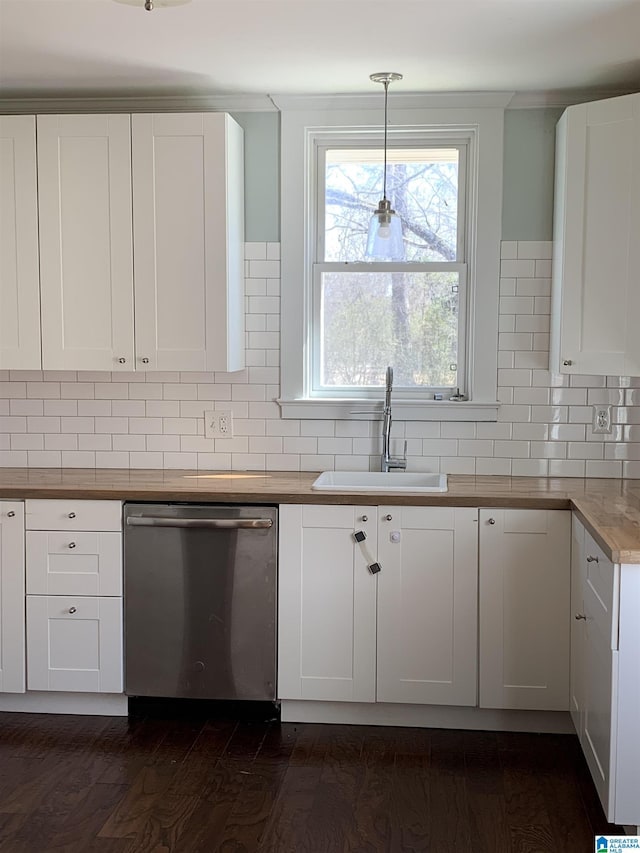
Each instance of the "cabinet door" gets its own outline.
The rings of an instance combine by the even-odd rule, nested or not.
[[[604,554],[589,533],[585,531],[585,564],[584,609],[585,616],[583,733],[582,747],[605,812],[609,814],[609,805],[613,802],[612,779],[610,767],[616,740],[616,716],[611,712],[617,691],[618,619],[617,608],[619,599],[617,587],[619,582],[618,570]]]
[[[586,576],[586,565],[584,547],[585,529],[574,513],[572,519],[571,567],[570,669],[570,695],[569,708],[576,731],[581,741],[583,737],[584,671],[585,626],[586,622],[584,595]]]
[[[122,598],[59,597],[39,596],[27,596],[27,657],[29,690],[97,692],[120,693],[123,688]]]
[[[559,364],[551,367],[563,372],[586,374],[640,375],[640,345],[637,341],[637,318],[640,305],[637,284],[637,273],[640,257],[637,238],[640,230],[640,94],[569,107],[558,124],[556,168],[556,208],[554,221],[554,313],[559,314],[559,339],[554,342],[553,353]]]
[[[480,600],[479,604],[480,624],[480,706],[488,708],[543,710],[569,710],[570,514],[565,511],[491,509],[480,511]]]
[[[378,507],[378,556],[382,569],[378,576],[377,701],[384,702],[461,705],[476,706],[477,697],[477,510],[445,507],[396,507]]]
[[[131,184],[130,121],[128,115],[37,116],[43,363],[44,369],[65,370],[133,370],[133,292]]]
[[[355,530],[363,530],[368,538],[363,543],[374,560],[376,552],[376,508],[370,507],[304,505],[280,507],[279,523],[279,648],[278,697],[282,699],[305,699],[366,702],[375,702],[376,654],[376,576],[369,573],[367,558],[353,536]]]
[[[136,278],[136,344],[138,368],[187,371],[236,370],[244,368],[243,205],[243,145],[241,128],[225,113],[134,115],[132,120],[135,256]]]
[[[2,116],[0,120],[0,369],[28,369],[39,370],[41,366],[37,199],[35,116]]]
[[[24,573],[24,511],[23,504],[19,502],[0,501],[0,692],[20,693],[25,691],[25,643],[24,594],[25,590]]]

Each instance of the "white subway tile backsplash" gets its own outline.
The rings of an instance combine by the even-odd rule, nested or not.
[[[541,477],[548,476],[548,460],[544,459],[514,459],[512,463],[512,476],[539,476]]]
[[[549,459],[549,476],[570,477],[584,477],[586,469],[586,462],[578,460]]]
[[[622,476],[622,462],[618,461],[607,461],[587,460],[586,465],[586,477],[597,477],[618,478]]]
[[[44,437],[42,434],[22,433],[15,433],[10,436],[10,448],[13,450],[44,450]]]
[[[281,420],[279,407],[280,323],[279,243],[246,243],[247,368],[234,373],[0,371],[0,466],[197,468],[209,470],[377,470],[381,451],[380,422],[364,420]],[[622,476],[640,478],[640,378],[628,377],[563,376],[548,370],[551,241],[506,241],[501,244],[501,262],[498,373],[498,397],[501,402],[497,423],[394,421],[392,451],[401,454],[406,436],[410,470],[472,474],[508,474],[528,476]],[[204,439],[204,410],[229,408],[234,414],[235,436],[231,439]],[[612,433],[592,433],[593,405],[612,405]]]
[[[73,434],[63,434],[49,433],[44,436],[45,450],[58,451],[65,451],[76,450],[78,447],[78,436]]]
[[[510,476],[512,472],[512,460],[505,458],[478,458],[476,461],[476,469],[475,473],[478,475],[503,475]]]
[[[528,259],[524,260],[520,260],[502,259],[500,269],[501,277],[527,278],[531,278],[535,276],[535,260]]]
[[[15,400],[7,400],[6,403],[12,416],[42,416],[44,413],[44,401],[40,400],[20,399]],[[45,401],[49,404],[57,401]],[[55,414],[52,412],[47,412],[47,414]]]

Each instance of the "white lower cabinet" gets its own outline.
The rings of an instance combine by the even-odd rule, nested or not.
[[[572,610],[571,711],[583,751],[607,818],[612,823],[634,825],[640,824],[640,732],[638,726],[638,709],[640,705],[640,665],[637,658],[640,645],[640,627],[638,616],[640,605],[640,564],[613,564],[575,515],[573,525],[574,557],[572,561]]]
[[[121,520],[123,511],[119,501],[27,500],[26,505],[26,563],[27,597],[26,602],[27,688],[34,691],[101,693],[121,693],[123,689],[122,543]]]
[[[25,664],[24,567],[25,563],[24,548],[24,506],[22,502],[0,501],[0,692],[11,693],[21,693],[25,691]]]
[[[481,509],[480,514],[479,604],[479,630],[480,708],[565,711],[569,709],[569,636],[571,515],[563,510]]]
[[[27,599],[27,661],[29,690],[48,691],[69,691],[119,693],[123,690],[122,602],[120,598],[94,597],[40,596],[29,595]]]
[[[279,698],[334,701],[476,705],[477,509],[421,507],[321,506],[281,506],[280,515],[279,610]],[[377,562],[381,570],[374,575],[367,566]],[[354,537],[359,530],[367,537],[359,544]]]
[[[441,507],[378,507],[378,558],[383,568],[378,575],[377,672],[377,702],[391,702],[476,706],[477,691],[477,509]]]
[[[354,540],[354,530],[362,530],[368,536],[364,543],[373,556],[377,550],[376,507],[288,505],[279,508],[279,619],[278,698],[363,702],[375,702],[376,680],[376,577],[369,572],[364,554]]]

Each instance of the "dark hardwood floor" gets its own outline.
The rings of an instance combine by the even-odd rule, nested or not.
[[[0,713],[0,849],[9,853],[63,851],[67,853],[263,852],[268,853],[364,853],[418,851],[447,853],[592,853],[594,834],[622,832],[606,823],[576,739],[570,736],[494,733],[425,729],[279,724],[270,708],[139,702],[128,719]]]

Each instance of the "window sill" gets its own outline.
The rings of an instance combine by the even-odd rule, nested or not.
[[[476,401],[453,402],[449,401],[419,401],[396,399],[393,402],[393,416],[396,421],[453,421],[496,422],[498,416],[499,402],[495,401],[482,402]],[[277,399],[283,419],[377,420],[381,417],[383,405],[382,401],[355,399],[322,399],[299,398],[295,399]]]

